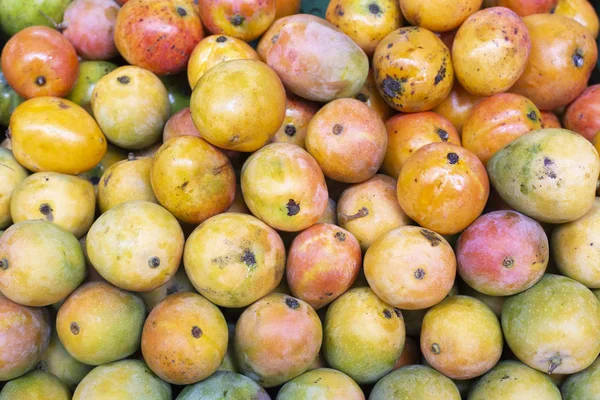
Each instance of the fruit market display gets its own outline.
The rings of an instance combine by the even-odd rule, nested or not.
[[[0,400],[600,400],[600,101],[599,22],[597,1],[579,0],[0,0]]]

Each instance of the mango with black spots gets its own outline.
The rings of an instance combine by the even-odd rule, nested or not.
[[[392,398],[418,400],[460,400],[461,396],[457,387],[453,381],[432,368],[424,365],[410,365],[391,372],[376,383],[369,397],[369,400],[387,400]]]
[[[274,21],[276,12],[276,0],[222,0],[220,1],[211,1],[203,2],[198,5],[198,9],[203,22],[210,33],[217,34],[225,34],[248,42],[258,38],[265,32]]]
[[[271,400],[271,398],[265,390],[253,380],[243,375],[232,372],[219,371],[202,381],[184,388],[177,398],[177,400],[211,400],[215,399],[234,400]]]
[[[310,121],[320,108],[320,104],[305,100],[291,93],[286,93],[287,97],[286,104],[286,112],[284,120],[280,128],[271,139],[272,142],[282,142],[295,144],[306,149],[305,140],[307,135],[308,127]]]

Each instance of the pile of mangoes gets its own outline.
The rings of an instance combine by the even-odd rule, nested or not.
[[[0,400],[459,400],[600,400],[600,191],[600,87],[591,79],[597,66],[599,18],[588,0],[332,0],[328,2],[281,0],[0,0],[0,129],[7,132],[0,148]]]

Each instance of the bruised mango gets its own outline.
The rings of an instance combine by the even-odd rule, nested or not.
[[[243,375],[227,371],[213,373],[209,378],[202,381],[184,388],[176,400],[203,400],[216,399],[225,396],[226,399],[235,400],[271,400],[271,398],[263,388],[254,381],[248,378]]]
[[[10,149],[0,148],[0,175],[0,179],[3,183],[0,187],[0,229],[3,229],[11,225],[12,220],[10,210],[10,205],[13,194],[16,188],[26,179],[29,174],[27,170],[20,165],[14,157]]]
[[[286,112],[284,120],[281,126],[271,140],[273,142],[282,142],[295,144],[306,149],[305,141],[307,134],[309,122],[310,122],[319,109],[319,104],[305,100],[291,93],[287,93],[286,108]]]
[[[274,21],[276,10],[276,0],[207,0],[200,2],[198,6],[200,15],[208,31],[214,34],[225,34],[246,41],[251,41],[256,39],[264,33]]]
[[[93,367],[80,362],[70,355],[61,343],[55,330],[53,332],[48,346],[42,355],[40,360],[36,366],[37,370],[48,372],[58,378],[70,387],[74,387],[78,385],[81,380],[88,374]]]
[[[279,391],[277,396],[277,400],[297,400],[301,399],[306,400],[316,398],[323,400],[335,400],[339,399],[352,400],[364,400],[365,397],[361,389],[355,381],[347,375],[339,371],[328,368],[318,368],[306,372],[286,383]]]
[[[39,371],[32,371],[24,375],[11,381],[6,384],[0,393],[0,400],[15,400],[19,399],[38,400],[48,399],[59,400],[71,400],[71,393],[67,385],[57,377],[47,372]]]
[[[424,365],[411,365],[392,372],[381,379],[373,388],[369,400],[385,400],[393,398],[410,399],[447,400],[460,400],[461,397],[458,389],[451,379],[446,377],[432,368]]]

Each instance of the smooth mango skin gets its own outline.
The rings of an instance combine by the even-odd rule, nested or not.
[[[390,373],[377,382],[370,394],[369,400],[387,400],[391,399],[404,400],[460,400],[461,398],[459,391],[455,384],[451,380],[432,368],[424,365],[411,365],[399,369]]]
[[[151,177],[152,188],[160,204],[172,213],[177,219],[190,224],[200,224],[205,220],[228,209],[231,205],[234,199],[236,187],[234,170],[226,156],[203,139],[191,136],[183,136],[171,139],[162,145],[154,156]]]
[[[427,311],[423,320],[420,341],[421,351],[428,363],[437,370],[452,379],[470,379],[481,375],[491,369],[499,360],[502,352],[503,342],[502,332],[499,321],[493,312],[483,302],[467,296],[457,295],[448,297]]]
[[[148,367],[143,361],[127,359],[99,366],[95,368],[84,378],[75,391],[72,400],[103,400],[107,399],[116,400],[129,400],[133,399],[156,400],[172,400],[171,386],[167,383],[159,379]]]
[[[494,154],[487,165],[490,181],[504,201],[516,210],[541,222],[556,223],[564,223],[578,219],[590,210],[595,199],[596,185],[600,171],[600,159],[593,145],[583,137],[568,130],[548,128],[530,132],[518,138]]]
[[[502,309],[502,327],[507,343],[514,354],[523,362],[529,366],[545,373],[570,374],[578,372],[588,367],[596,358],[600,352],[600,303],[591,291],[580,283],[563,276],[546,274],[538,283],[528,290],[506,300]]]
[[[276,231],[260,220],[250,215],[227,212],[210,218],[197,227],[187,239],[183,259],[185,268],[190,280],[199,293],[218,306],[234,308],[247,306],[271,292],[280,282],[283,276],[285,264],[285,250],[283,242]]]
[[[274,136],[271,138],[271,142],[282,142],[295,144],[303,148],[306,148],[305,142],[309,123],[320,107],[318,103],[307,101],[291,93],[287,93],[286,108],[286,112],[284,120],[281,126]]]
[[[141,200],[158,203],[151,184],[150,173],[152,166],[153,159],[149,157],[130,157],[129,159],[117,163],[108,168],[102,176],[98,186],[98,200],[100,211],[103,213],[116,206],[130,201]]]
[[[69,354],[60,341],[56,331],[53,331],[49,344],[37,365],[37,370],[47,372],[55,376],[72,388],[76,387],[79,383],[89,372],[93,367],[89,365],[82,363]]]
[[[2,185],[0,185],[0,229],[6,228],[11,225],[12,221],[10,210],[10,205],[13,194],[17,187],[26,179],[29,174],[27,170],[20,165],[13,155],[12,151],[3,147],[0,147],[0,181],[2,181]]]
[[[550,13],[557,4],[557,0],[487,0],[483,3],[487,3],[487,7],[496,6],[505,7],[511,9],[520,16],[523,17],[533,14]]]
[[[328,201],[328,192],[323,173],[314,158],[306,151],[295,145],[287,143],[273,143],[264,147],[250,156],[244,164],[241,173],[241,187],[246,204],[253,214],[275,229],[290,232],[301,231],[316,223],[325,212]]]
[[[578,133],[587,138],[588,140],[593,141],[596,135],[600,130],[600,120],[596,117],[600,111],[600,85],[592,85],[587,88],[580,96],[567,107],[563,117],[563,121],[565,128]]]
[[[355,381],[347,375],[339,371],[328,368],[318,368],[306,372],[286,383],[279,391],[277,395],[277,400],[310,400],[314,399],[325,400],[336,400],[340,399],[349,400],[364,400],[365,396],[361,389]]]
[[[446,0],[437,0],[426,2],[421,2],[418,0],[401,0],[400,4],[402,12],[411,25],[422,27],[435,32],[446,32],[458,28],[467,18],[478,10],[482,4],[482,0],[462,0],[458,1]]]
[[[0,393],[0,400],[19,400],[23,399],[32,400],[44,400],[48,399],[57,400],[71,400],[71,393],[67,385],[57,377],[47,372],[39,371],[33,371],[9,382],[5,385]]]
[[[587,28],[594,38],[598,38],[599,28],[600,28],[599,23],[598,15],[591,2],[584,0],[559,0],[553,10],[553,14],[566,16],[578,22],[586,28]]]
[[[274,21],[276,12],[276,0],[207,0],[198,5],[200,16],[208,31],[215,34],[225,34],[246,41],[251,41],[256,39],[264,33]]]
[[[368,58],[364,52],[352,39],[326,20],[312,15],[298,14],[278,19],[262,37],[257,50],[263,60],[278,73],[287,89],[308,100],[326,102],[339,98],[352,97],[357,94],[365,82],[368,74],[369,64]]]
[[[111,144],[108,144],[106,153],[100,162],[92,169],[78,175],[78,176],[88,180],[93,186],[95,194],[97,200],[98,190],[98,185],[103,174],[110,166],[120,161],[128,159],[128,153],[124,150],[117,147]]]
[[[91,282],[83,285],[67,298],[58,311],[56,323],[56,329],[60,340],[66,349],[76,360],[89,365],[99,365],[115,361],[129,356],[139,349],[140,339],[145,316],[145,308],[141,299],[135,295],[117,288],[105,282]]]
[[[541,111],[540,116],[543,128],[562,128],[562,125],[559,119],[555,113],[551,111]]]
[[[228,342],[228,328],[222,312],[213,304],[198,294],[189,292],[175,294],[168,297],[151,311],[144,325],[141,347],[144,358],[150,367],[161,379],[174,384],[183,385],[195,383],[212,375],[220,366],[226,353]]]
[[[582,371],[568,377],[561,387],[561,392],[563,400],[594,400],[600,396],[600,359],[596,359],[589,367]]]
[[[51,329],[48,316],[43,309],[27,307],[13,302],[0,294],[0,340],[4,346],[0,356],[0,381],[7,381],[19,377],[34,367],[47,347],[50,340]]]
[[[453,88],[449,94],[439,105],[432,109],[432,111],[448,119],[455,127],[459,134],[462,132],[464,122],[470,115],[474,106],[478,104],[483,98],[471,94],[462,87],[458,81],[455,81]]]
[[[91,103],[93,114],[100,127],[110,142],[125,149],[136,150],[148,147],[157,141],[161,136],[163,128],[170,115],[170,104],[167,90],[161,80],[151,72],[142,68],[134,66],[123,66],[101,77],[93,91]]]
[[[597,244],[593,242],[600,236],[600,198],[596,197],[593,205],[589,212],[582,217],[574,221],[561,225],[555,227],[552,232],[551,241],[551,246],[553,258],[560,273],[577,281],[592,289],[600,288],[600,256],[595,247]]]
[[[432,32],[426,29],[417,27],[403,27],[388,34],[378,45],[373,56],[374,77],[380,94],[389,105],[400,112],[416,112],[429,110],[437,106],[447,97],[451,90],[454,82],[454,71],[449,50],[439,38]]]
[[[192,93],[190,107],[194,123],[203,138],[213,145],[224,149],[248,152],[256,151],[270,141],[284,121],[286,97],[284,86],[274,70],[262,62],[254,59],[238,59],[223,62],[208,70],[198,81]]]
[[[55,224],[42,220],[31,220],[21,222],[13,225],[7,229],[0,239],[0,260],[4,263],[0,270],[0,290],[5,296],[14,301],[24,305],[41,307],[55,303],[64,299],[79,286],[86,276],[85,259],[79,242],[73,234]]]
[[[175,275],[168,281],[162,285],[150,291],[144,292],[139,292],[138,294],[145,304],[148,311],[150,311],[168,296],[176,293],[185,292],[196,292],[196,290],[190,281],[183,267],[180,267]]]
[[[317,356],[321,347],[323,335],[321,322],[316,312],[304,301],[279,293],[271,293],[256,302],[245,310],[238,320],[235,330],[235,351],[241,372],[264,387],[272,387],[277,386],[307,371]]]
[[[549,377],[536,370],[531,368],[520,362],[512,361],[501,361],[491,370],[483,376],[470,388],[468,400],[519,400],[523,399],[550,400],[562,400],[561,395],[559,390]]]
[[[217,399],[230,400],[271,400],[271,398],[263,388],[254,381],[248,378],[243,375],[227,371],[219,371],[202,381],[184,388],[176,400],[213,400]]]
[[[116,64],[106,61],[82,61],[79,66],[79,75],[71,93],[66,98],[84,108],[88,113],[92,114],[91,100],[93,92],[98,82],[102,77],[118,68]]]
[[[58,24],[62,22],[64,12],[71,0],[0,0],[0,26],[7,35],[11,36],[28,27],[41,25],[50,27],[54,27],[52,21]],[[44,16],[40,11],[43,11],[50,19]]]
[[[27,220],[44,219],[57,225],[70,232],[78,238],[86,234],[94,220],[95,214],[96,198],[92,184],[86,180],[75,176],[51,172],[38,172],[26,178],[13,193],[11,204],[11,212],[12,220],[16,223]]]
[[[103,278],[122,289],[133,291],[148,291],[164,284],[175,274],[181,262],[184,245],[184,235],[181,227],[176,218],[160,205],[142,200],[136,200],[118,205],[100,216],[91,227],[86,238],[87,254],[91,262]]]
[[[90,170],[102,160],[107,148],[107,141],[99,126],[85,110],[76,104],[68,100],[51,97],[38,97],[26,101],[18,106],[12,114],[9,127],[11,134],[11,142],[13,154],[20,164],[32,171],[50,171],[75,175]]]
[[[14,89],[8,84],[0,66],[0,125],[8,126],[11,115],[15,108],[25,100],[16,93]]]
[[[391,371],[402,352],[405,338],[405,328],[403,318],[400,310],[380,300],[369,287],[351,289],[334,301],[327,310],[324,325],[324,338],[323,345],[324,355],[328,365],[348,375],[359,384],[373,383]]]

